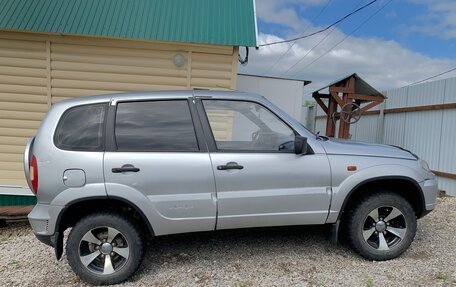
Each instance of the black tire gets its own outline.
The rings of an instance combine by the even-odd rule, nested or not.
[[[69,234],[66,246],[66,252],[69,264],[74,272],[83,280],[94,285],[105,285],[116,284],[124,281],[134,274],[141,264],[144,254],[144,246],[143,239],[136,224],[131,220],[119,214],[113,213],[97,213],[86,216],[76,223]],[[117,234],[112,238],[111,250],[100,248],[104,240],[110,240],[109,235],[110,230],[116,230],[111,234]],[[99,251],[99,256],[92,260],[86,268],[82,261],[85,254],[95,254]],[[95,238],[101,241],[100,245],[85,240],[90,232]],[[119,251],[127,249],[123,248],[128,248],[128,254],[115,253],[114,249]],[[106,261],[107,257],[113,268],[106,268]],[[108,255],[103,254],[108,251]]]
[[[417,223],[415,212],[409,202],[404,198],[392,192],[384,191],[374,193],[361,199],[348,214],[347,221],[347,238],[350,245],[355,251],[368,260],[373,260],[382,261],[396,258],[408,249],[412,242],[416,233]],[[400,215],[392,217],[400,212]],[[375,216],[379,219],[374,220]]]

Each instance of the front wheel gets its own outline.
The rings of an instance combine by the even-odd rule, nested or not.
[[[397,257],[407,250],[414,238],[417,227],[417,223],[415,213],[409,202],[399,195],[389,192],[379,192],[368,196],[360,200],[348,216],[348,234],[349,243],[355,251],[367,259],[380,261],[387,260]]]
[[[87,216],[79,221],[72,229],[69,235],[66,247],[68,261],[72,269],[80,278],[89,283],[97,285],[114,284],[122,282],[132,275],[138,269],[143,257],[143,243],[142,238],[135,224],[124,216],[112,213],[101,213]]]

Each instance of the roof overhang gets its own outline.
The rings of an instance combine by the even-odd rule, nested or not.
[[[152,0],[135,0],[123,1],[101,0],[92,1],[78,0],[65,1],[59,0],[42,0],[36,1],[17,0],[13,1],[0,1],[0,30],[7,31],[23,31],[52,34],[102,37],[125,39],[162,41],[167,42],[179,42],[254,47],[258,45],[256,16],[254,0],[236,0],[224,1],[202,0]]]

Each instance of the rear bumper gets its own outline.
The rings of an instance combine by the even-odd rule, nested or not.
[[[64,208],[65,207],[45,204],[37,204],[33,209],[28,216],[29,221],[32,227],[34,233],[38,240],[47,245],[54,247],[54,249],[57,260],[61,258],[63,251],[63,233],[58,230],[56,224],[57,219]]]
[[[433,179],[429,179],[419,183],[419,185],[423,193],[424,199],[424,205],[425,209],[422,216],[424,216],[435,208],[437,202],[438,186],[437,180]]]
[[[28,219],[30,223],[34,233],[40,241],[45,243],[50,240],[45,237],[53,235],[56,231],[56,221],[64,207],[46,204],[42,204],[38,203],[32,210],[28,215]]]
[[[54,241],[55,243],[54,235],[41,235],[35,234],[36,238],[41,242],[52,247],[54,247]]]

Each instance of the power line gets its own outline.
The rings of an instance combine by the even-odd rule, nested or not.
[[[378,1],[379,0],[372,0],[372,1],[368,3],[348,14],[326,27],[322,29],[309,34],[294,38],[286,40],[272,42],[259,45],[259,47],[269,46],[272,45],[291,42],[306,38],[323,32],[338,24],[351,16],[356,13],[364,9],[369,6]]]
[[[391,0],[387,2],[371,15],[365,20],[356,27],[353,31],[348,34],[340,41],[334,45],[324,53],[296,72],[291,76],[294,76],[314,63],[326,55],[332,50],[342,43],[343,42],[350,36],[357,31],[365,24],[369,21],[375,16],[389,4],[393,1]]]
[[[265,70],[264,74],[266,74],[276,66],[283,58],[283,57],[287,55],[288,53],[296,43],[296,41],[294,41],[284,53],[280,55],[277,59],[269,68]],[[315,20],[319,18],[330,4],[333,0],[329,0],[326,4],[319,12],[315,17],[311,19],[306,27],[302,33],[304,34]]]
[[[406,86],[406,87],[418,84],[426,81],[440,76],[451,72],[454,71],[456,71],[456,67],[454,68],[453,68],[449,70],[442,72],[433,76],[426,78],[425,79],[414,82]]]
[[[305,59],[312,51],[315,48],[321,44],[335,29],[335,26],[331,31],[326,34],[325,37],[324,37],[315,45],[302,57],[284,72],[280,75],[284,75],[286,74],[291,70]]]
[[[329,37],[330,34],[334,31],[336,27],[332,27],[334,28],[328,33],[315,45],[302,57],[290,67],[284,72],[280,74],[283,75],[281,76],[285,75],[291,70],[305,59],[309,54],[325,40]],[[355,9],[365,0],[360,0],[356,5],[354,8]],[[294,43],[296,43],[295,41]]]

